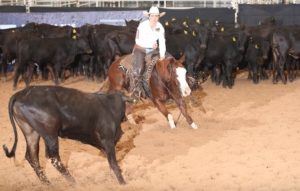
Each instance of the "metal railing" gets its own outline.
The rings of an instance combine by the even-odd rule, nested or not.
[[[238,4],[277,4],[281,3],[290,4],[288,3],[300,4],[300,0],[155,0],[157,1],[149,0],[0,0],[0,5],[12,6],[45,7],[130,7],[134,8],[139,7],[148,7],[153,4],[157,4],[162,7],[221,7],[234,7]]]
[[[6,5],[7,6],[25,6],[26,4],[26,0],[0,0],[0,6]]]

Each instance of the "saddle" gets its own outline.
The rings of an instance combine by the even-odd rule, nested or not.
[[[126,76],[126,81],[129,81],[129,90],[131,93],[134,89],[136,85],[134,83],[133,66],[134,58],[132,53],[121,58],[121,60],[119,64],[119,68],[123,70],[125,72]],[[143,75],[143,80],[147,83],[149,84],[149,80],[151,76],[152,71],[159,58],[159,54],[153,53],[155,54],[152,53],[148,54],[147,54],[145,58],[145,69]]]

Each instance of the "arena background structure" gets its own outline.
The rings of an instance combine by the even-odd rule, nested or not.
[[[78,27],[87,24],[99,24],[103,23],[115,25],[124,25],[126,20],[140,20],[145,19],[142,12],[149,9],[149,7],[128,8],[113,7],[33,7],[30,8],[30,13],[26,13],[26,6],[0,6],[0,26],[16,26],[18,27],[30,22],[45,23],[62,26],[65,25],[70,25]],[[198,18],[206,20],[215,21],[217,20],[222,22],[233,23],[236,21],[251,26],[259,24],[259,22],[269,17],[274,17],[279,24],[286,25],[300,25],[300,4],[272,4],[267,5],[257,4],[239,4],[236,9],[227,7],[219,8],[161,8],[161,11],[167,12],[166,16],[162,18],[163,21],[174,17],[179,18]]]

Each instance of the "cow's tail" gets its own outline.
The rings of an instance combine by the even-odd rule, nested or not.
[[[14,94],[10,99],[8,107],[10,120],[13,127],[13,129],[15,137],[13,146],[10,152],[9,150],[5,144],[3,146],[4,151],[6,155],[8,158],[15,157],[15,153],[17,145],[18,140],[18,136],[16,126],[14,119],[13,111],[13,107],[16,100],[16,98]]]

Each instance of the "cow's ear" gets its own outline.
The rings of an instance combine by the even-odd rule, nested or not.
[[[178,61],[181,63],[183,63],[185,60],[185,54],[183,54]]]
[[[234,36],[232,36],[232,41],[235,42],[236,42],[236,37]]]

